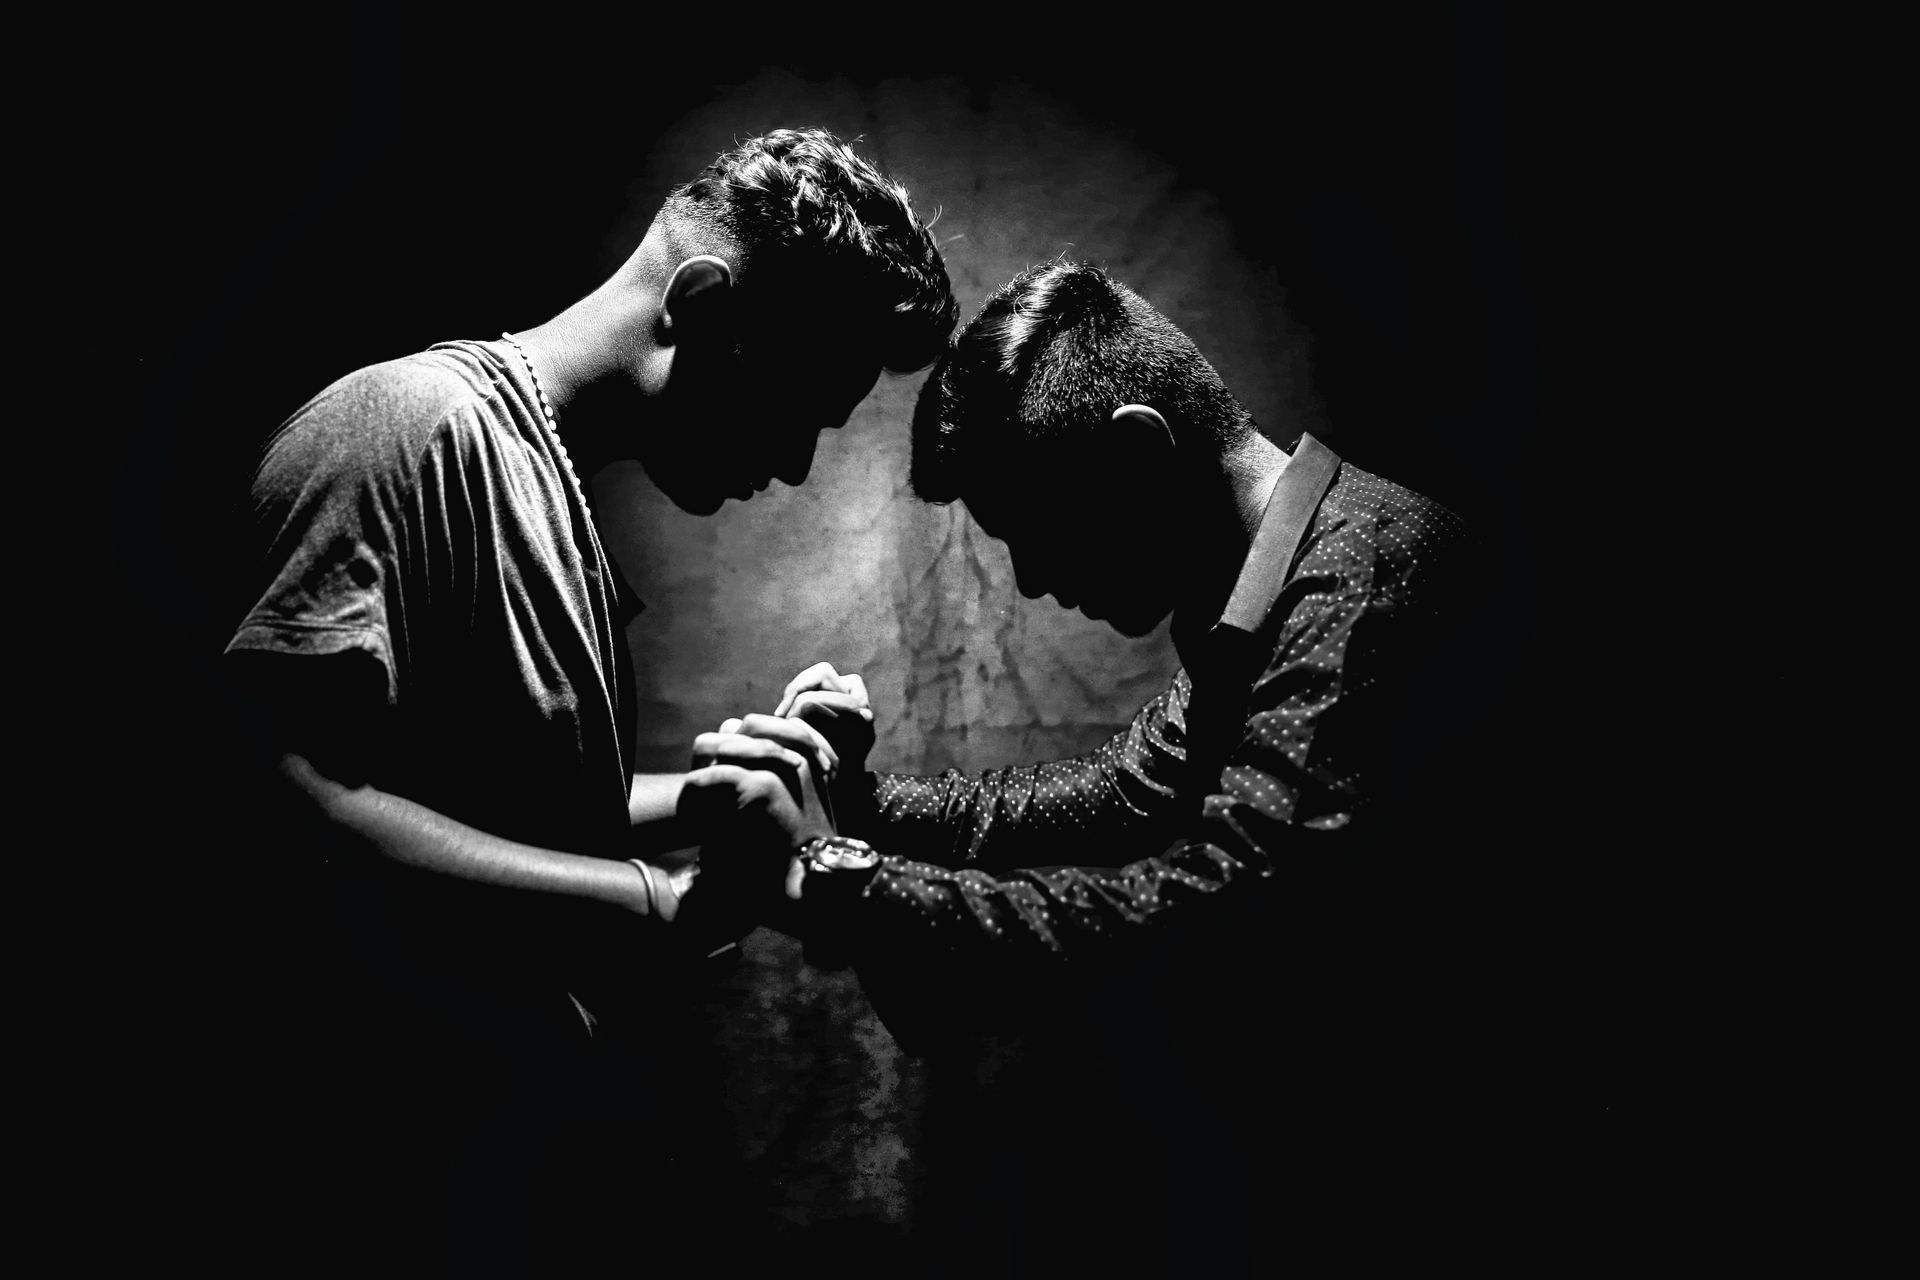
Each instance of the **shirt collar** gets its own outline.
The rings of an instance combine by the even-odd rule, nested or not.
[[[1223,612],[1208,633],[1210,641],[1224,638],[1222,632],[1250,636],[1261,630],[1280,595],[1301,540],[1338,465],[1339,457],[1309,433],[1302,434],[1267,502],[1247,554]]]

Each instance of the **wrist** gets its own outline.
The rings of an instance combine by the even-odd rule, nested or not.
[[[877,806],[875,800],[876,774],[863,769],[856,769],[842,774],[833,787],[836,829],[840,833],[871,832],[876,825]]]
[[[799,922],[806,962],[825,968],[840,968],[852,962],[856,903],[863,897],[879,864],[879,855],[865,842],[852,837],[836,835],[809,839],[797,854],[788,895],[803,904]]]
[[[698,863],[688,863],[671,868],[654,867],[654,878],[659,900],[666,904],[663,919],[670,922],[676,918],[687,894],[699,873]]]
[[[628,906],[634,913],[646,916],[658,915],[657,896],[651,866],[639,859],[627,859],[628,865],[632,867],[639,877],[638,898],[628,898]]]
[[[809,837],[796,848],[794,856],[796,873],[790,882],[789,896],[798,899],[804,897],[804,887],[808,880],[823,877],[842,885],[864,885],[867,875],[878,863],[878,855],[866,842],[850,836],[828,834]]]
[[[824,846],[829,842],[840,839],[833,827],[823,824],[808,826],[800,830],[792,832],[789,839],[789,851],[794,857],[803,858],[808,857],[808,851],[816,846]]]
[[[811,870],[862,869],[872,865],[879,860],[871,845],[857,838],[833,833],[816,833],[802,840],[795,849],[796,855],[807,861]]]
[[[669,924],[677,917],[681,902],[698,868],[690,865],[673,870],[662,869],[639,859],[630,859],[629,863],[639,875],[641,897],[633,907],[637,913],[656,917]]]

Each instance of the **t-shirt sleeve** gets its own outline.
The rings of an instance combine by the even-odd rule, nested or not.
[[[250,492],[252,543],[259,557],[251,583],[263,587],[226,647],[229,653],[244,651],[315,655],[363,652],[381,663],[390,705],[399,695],[399,675],[390,623],[400,575],[399,534],[406,524],[397,499],[402,487],[396,474],[403,452],[323,399],[277,434],[264,453]]]

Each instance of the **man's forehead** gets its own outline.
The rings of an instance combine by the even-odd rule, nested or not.
[[[961,497],[961,501],[976,525],[990,536],[1005,542],[1012,532],[1012,504],[1005,500],[1004,495],[995,493],[977,485],[972,487]]]

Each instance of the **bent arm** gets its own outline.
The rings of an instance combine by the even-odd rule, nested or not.
[[[672,919],[692,873],[687,867],[673,871],[520,843],[473,826],[383,786],[384,703],[378,695],[379,670],[354,654],[307,658],[238,651],[227,656],[227,676],[234,695],[254,714],[259,765],[297,814],[314,821],[329,843],[349,857],[365,857],[493,890],[601,903],[634,914]]]
[[[1314,832],[1338,830],[1345,817],[1318,828],[1289,822],[1290,789],[1273,776],[1245,766],[1230,769],[1226,790],[1208,798],[1197,826],[1163,852],[1118,866],[1076,865],[1038,866],[992,873],[975,867],[948,868],[897,856],[881,856],[847,916],[872,958],[880,962],[935,959],[961,965],[1064,960],[1134,942],[1164,926],[1172,912],[1184,917],[1195,905],[1237,886],[1330,852],[1333,842]]]
[[[1187,756],[1185,715],[1192,685],[1182,670],[1169,688],[1142,708],[1127,727],[1096,749],[1070,759],[965,774],[953,769],[936,776],[870,774],[871,801],[853,833],[902,856],[939,866],[1014,867],[1058,856],[1069,843],[1077,850],[1073,861],[1100,859],[1087,851],[1104,850],[1123,863],[1130,851],[1161,847],[1174,835]]]
[[[1412,640],[1405,620],[1353,588],[1327,601],[1291,627],[1250,697],[1237,745],[1192,808],[1178,808],[1170,842],[1146,857],[1087,858],[1080,841],[1063,838],[1057,819],[1042,824],[1047,839],[1025,851],[1038,854],[1021,868],[945,867],[873,840],[881,856],[869,873],[820,877],[837,920],[875,962],[916,959],[951,964],[1064,960],[1146,937],[1174,922],[1206,917],[1205,901],[1239,897],[1239,888],[1329,856],[1341,842],[1331,837],[1360,815],[1381,750],[1392,741],[1404,659]],[[1027,827],[1020,804],[1056,810],[1065,802],[1042,800],[1021,787],[992,789],[990,773],[954,804],[951,818],[977,840],[985,817]]]
[[[367,784],[349,785],[323,774],[307,757],[288,751],[278,760],[277,773],[333,831],[361,851],[398,864],[472,883],[512,890],[596,901],[639,915],[653,914],[655,896],[644,872],[633,864],[524,845],[475,829],[410,800]]]

